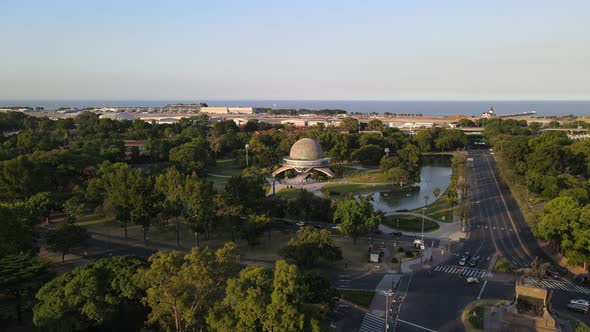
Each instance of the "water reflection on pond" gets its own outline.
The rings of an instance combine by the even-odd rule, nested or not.
[[[401,209],[413,210],[425,205],[424,195],[430,196],[429,203],[432,203],[433,196],[432,192],[435,187],[440,188],[441,194],[445,192],[449,184],[452,171],[450,162],[450,158],[438,158],[430,158],[424,161],[425,166],[422,167],[420,172],[421,176],[421,181],[419,185],[420,189],[415,191],[402,193],[385,191],[373,193],[375,210],[380,210],[384,212],[394,212]],[[364,197],[369,194],[363,194]]]

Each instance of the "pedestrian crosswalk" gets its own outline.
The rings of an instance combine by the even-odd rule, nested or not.
[[[348,274],[339,274],[336,281],[335,286],[336,284],[336,288],[350,288],[351,276]]]
[[[457,266],[449,265],[439,265],[434,268],[434,271],[438,272],[442,272],[452,274],[461,274],[466,277],[473,277],[484,278],[488,272],[485,270],[477,269]]]
[[[561,290],[570,292],[579,293],[590,295],[590,289],[582,286],[575,285],[571,283],[566,281],[550,280],[534,278],[525,278],[524,281],[525,284],[531,284],[535,286],[556,290]]]
[[[378,316],[371,313],[366,313],[364,316],[359,332],[379,332],[384,331],[385,327],[385,322],[384,318]]]

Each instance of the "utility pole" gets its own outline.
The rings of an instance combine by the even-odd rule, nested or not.
[[[422,228],[421,237],[422,244],[420,245],[424,246],[424,232],[425,214],[426,206],[428,205],[429,195],[425,195],[424,197],[425,201],[425,205],[423,208]]]

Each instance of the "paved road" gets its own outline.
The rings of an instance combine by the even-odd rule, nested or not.
[[[466,181],[469,185],[470,217],[467,223],[468,237],[459,251],[442,264],[433,268],[433,273],[415,272],[400,306],[398,320],[399,331],[433,330],[438,331],[463,331],[463,326],[460,317],[463,308],[469,303],[479,298],[512,300],[514,291],[514,281],[505,282],[490,280],[484,284],[469,285],[458,275],[462,274],[470,276],[487,277],[496,252],[505,257],[516,267],[529,267],[533,256],[546,257],[538,247],[512,195],[501,179],[494,160],[487,150],[469,151],[467,166],[470,172]],[[480,258],[477,265],[473,267],[460,267],[458,263],[462,254],[467,252]],[[556,289],[554,293],[559,293],[558,297],[565,296],[561,294],[566,289]],[[562,302],[556,307],[563,308]]]

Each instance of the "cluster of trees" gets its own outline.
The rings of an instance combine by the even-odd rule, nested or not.
[[[114,331],[149,330],[186,331],[200,330],[221,331],[324,331],[324,315],[338,297],[338,293],[330,287],[329,280],[315,272],[301,270],[283,260],[277,261],[273,268],[255,265],[241,266],[239,250],[235,244],[231,242],[216,250],[194,248],[187,254],[176,251],[155,253],[146,261],[133,257],[123,256],[100,259],[66,273],[46,283],[35,295],[34,324],[42,330],[53,331],[69,331],[90,330],[98,328]]]
[[[536,236],[552,242],[568,259],[570,265],[583,264],[585,268],[590,257],[590,243],[588,237],[590,230],[590,140],[571,141],[564,132],[541,132],[538,124],[527,126],[526,121],[493,119],[485,123],[485,136],[494,146],[496,152],[500,153],[517,176],[525,179],[527,190],[548,200],[544,207],[543,214],[537,224],[532,229]]]

